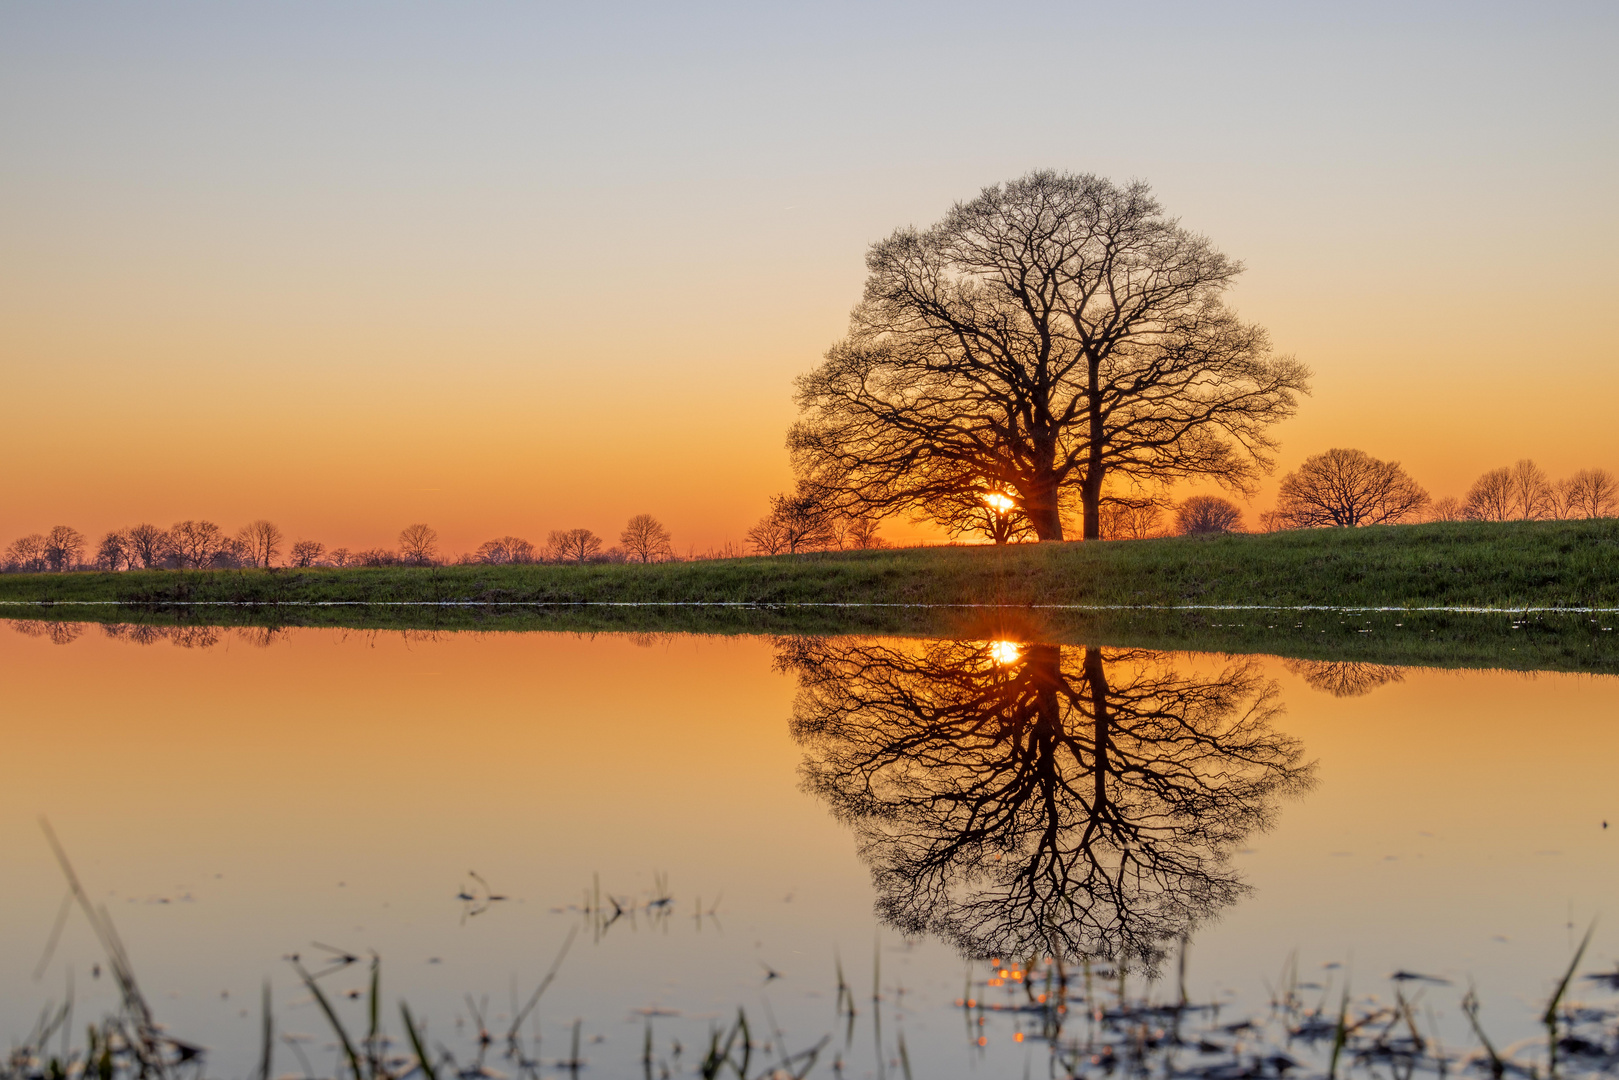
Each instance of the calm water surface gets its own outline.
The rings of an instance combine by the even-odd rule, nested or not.
[[[327,947],[382,956],[385,997],[404,997],[447,1045],[474,1034],[477,1012],[496,1030],[541,978],[571,931],[578,938],[536,1013],[544,1060],[565,1056],[576,1019],[595,1075],[638,1074],[648,1018],[661,1058],[680,1040],[688,1072],[712,1022],[771,1015],[795,1051],[835,1031],[818,1075],[840,1054],[848,1075],[891,1073],[901,1034],[916,1076],[1046,1074],[1045,1053],[1007,1012],[976,1025],[954,1003],[965,995],[1012,1001],[1017,985],[985,986],[1009,955],[1126,956],[1139,987],[1161,956],[1159,996],[1172,998],[1182,935],[1189,997],[1262,1010],[1291,958],[1309,999],[1343,986],[1388,997],[1396,970],[1449,981],[1417,983],[1434,1027],[1458,1047],[1471,1042],[1457,1004],[1471,981],[1498,1043],[1534,1035],[1534,1017],[1591,918],[1603,914],[1583,970],[1614,969],[1619,958],[1618,683],[1612,677],[1330,666],[1248,657],[966,641],[189,630],[144,642],[126,629],[0,625],[6,782],[0,786],[0,1027],[19,1038],[70,977],[85,1020],[114,1004],[89,927],[76,915],[35,979],[65,889],[37,820],[47,815],[93,895],[106,904],[163,1023],[210,1049],[209,1075],[244,1076],[255,1067],[260,983],[272,981],[278,1022],[322,1076],[334,1069],[330,1037],[285,957],[320,963]],[[836,1013],[838,960],[862,1011],[849,1047]],[[363,987],[358,964],[324,980],[339,993]],[[302,1076],[304,1065],[284,1042],[276,1070]]]

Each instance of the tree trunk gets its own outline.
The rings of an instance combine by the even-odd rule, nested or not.
[[[1036,533],[1038,540],[1043,541],[1053,540],[1060,541],[1064,539],[1062,523],[1059,510],[1057,485],[1051,477],[1042,477],[1023,492],[1023,509]]]
[[[1100,525],[1100,499],[1104,474],[1102,465],[1093,459],[1081,487],[1081,497],[1083,517],[1083,529],[1082,538],[1087,541],[1102,540]]]

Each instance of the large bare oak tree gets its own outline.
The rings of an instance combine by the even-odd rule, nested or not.
[[[1300,362],[1273,354],[1263,328],[1240,321],[1221,300],[1243,267],[1164,213],[1142,181],[1121,186],[1095,176],[1040,171],[984,191],[926,230],[902,228],[867,252],[869,276],[847,336],[797,386],[802,416],[787,438],[800,474],[836,493],[845,505],[931,516],[934,507],[972,490],[1009,492],[1041,540],[1063,538],[1062,503],[1078,499],[1087,540],[1100,537],[1100,505],[1110,490],[1204,476],[1245,491],[1258,471],[1269,468],[1269,425],[1292,414],[1309,375]]]

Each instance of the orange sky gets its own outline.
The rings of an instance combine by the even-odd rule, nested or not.
[[[391,544],[403,524],[429,521],[454,553],[496,535],[584,525],[611,538],[638,511],[665,519],[681,550],[737,540],[789,478],[783,444],[792,383],[841,332],[862,285],[864,247],[901,224],[930,222],[981,186],[1045,166],[1151,180],[1167,208],[1250,266],[1233,302],[1316,371],[1315,394],[1281,434],[1283,469],[1335,444],[1400,460],[1436,494],[1459,494],[1480,471],[1532,455],[1556,477],[1588,464],[1619,469],[1609,414],[1619,386],[1613,66],[1614,14],[1604,7],[1420,9],[1372,4],[1352,15],[1245,6],[1215,18],[1187,5],[1134,13],[1041,10],[1051,29],[1038,43],[960,12],[921,22],[898,8],[772,14],[704,8],[678,17],[634,5],[615,14],[418,10],[369,18],[319,7],[84,17],[76,8],[8,8],[0,20],[0,375],[7,429],[0,472],[0,542],[63,521],[90,534],[139,521],[207,517],[229,528],[266,515],[290,535],[356,547]],[[939,81],[970,56],[974,88],[1015,77],[1039,92],[1072,94],[1065,41],[1082,28],[1101,47],[1095,81],[1126,80],[1149,38],[1161,77],[1108,105],[1009,116],[992,95]],[[925,95],[909,118],[882,105]]]

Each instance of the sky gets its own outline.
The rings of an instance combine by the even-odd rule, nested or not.
[[[1245,509],[1255,522],[1283,471],[1334,445],[1399,460],[1436,495],[1460,494],[1481,471],[1531,456],[1557,478],[1585,465],[1619,470],[1611,413],[1619,386],[1619,8],[1601,3],[1134,4],[111,4],[7,2],[0,9],[0,542],[62,522],[91,534],[141,521],[274,519],[289,536],[355,547],[388,546],[406,523],[432,523],[451,553],[495,536],[585,526],[612,539],[632,513],[650,512],[669,524],[681,552],[738,540],[790,477],[782,436],[795,415],[790,387],[843,332],[864,280],[864,250],[899,226],[929,224],[985,186],[1043,167],[1150,181],[1167,211],[1248,265],[1230,302],[1315,371],[1313,396],[1282,426],[1278,473]]]

